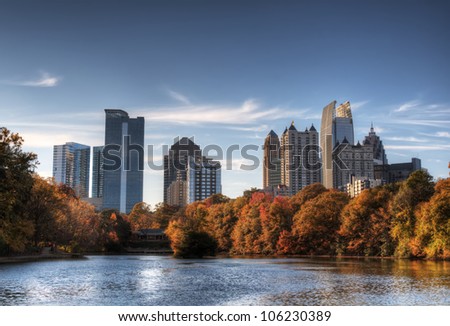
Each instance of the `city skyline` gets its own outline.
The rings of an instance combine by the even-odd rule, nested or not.
[[[319,129],[322,108],[333,99],[342,104],[346,99],[351,101],[355,131],[355,142],[363,141],[373,122],[374,129],[383,141],[389,163],[406,162],[416,156],[434,177],[447,177],[450,145],[450,68],[448,64],[450,49],[448,33],[450,23],[446,17],[450,4],[443,1],[399,1],[395,3],[346,1],[286,2],[280,7],[272,1],[253,3],[192,1],[184,4],[180,1],[127,3],[116,1],[59,5],[52,1],[32,1],[28,7],[4,0],[0,6],[0,40],[3,44],[0,83],[0,102],[1,124],[25,138],[25,149],[39,154],[38,174],[51,177],[53,145],[74,141],[91,146],[103,145],[103,109],[122,108],[132,116],[144,116],[146,121],[145,145],[154,144],[158,163],[162,165],[161,145],[170,145],[174,137],[193,136],[201,148],[213,143],[225,148],[233,144],[261,146],[270,129],[280,134],[294,120],[299,131],[314,124]],[[261,164],[255,171],[223,170],[223,193],[231,198],[241,195],[243,190],[253,186],[262,188],[262,147],[256,154]],[[163,201],[163,172],[147,169],[144,173],[144,200],[152,205]],[[250,162],[237,155],[233,163],[235,167]]]

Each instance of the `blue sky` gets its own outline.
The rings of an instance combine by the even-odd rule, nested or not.
[[[408,162],[412,156],[422,158],[422,165],[435,177],[447,177],[450,154],[450,2],[446,1],[203,1],[4,1],[0,1],[0,124],[25,136],[25,149],[38,153],[40,164],[38,171],[43,176],[51,176],[53,145],[73,141],[93,146],[104,144],[104,108],[123,108],[133,117],[141,115],[146,118],[146,145],[155,145],[156,159],[161,159],[161,145],[171,143],[176,136],[193,136],[199,145],[217,144],[224,148],[234,144],[242,146],[250,144],[261,145],[266,134],[273,128],[279,135],[293,119],[299,130],[311,125],[320,126],[321,109],[332,100],[352,102],[356,139],[362,140],[369,130],[371,121],[384,142],[389,163]],[[231,197],[239,196],[246,188],[262,186],[262,170],[244,171],[239,169],[239,164],[252,163],[236,154],[232,170],[222,173],[223,193]],[[146,169],[143,199],[152,204],[162,201],[163,172]],[[263,157],[261,150],[250,154]]]

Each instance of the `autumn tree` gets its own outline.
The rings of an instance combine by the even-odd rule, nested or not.
[[[430,258],[450,258],[450,178],[438,181],[435,187],[435,192],[429,202],[422,203],[416,210],[416,220],[415,237],[412,243],[412,253],[416,256],[422,256]]]
[[[260,215],[262,211],[268,210],[273,197],[265,193],[256,191],[252,193],[251,198],[248,203],[243,206],[238,214],[238,219],[232,233],[232,241],[233,243],[232,252],[239,254],[258,254],[263,252],[261,240],[262,228]]]
[[[266,254],[275,254],[277,251],[277,246],[280,235],[282,231],[291,231],[292,219],[294,213],[293,208],[288,197],[278,196],[269,204],[271,205],[265,207],[269,209],[260,209],[262,232],[260,240],[262,244],[262,252]]]
[[[25,205],[29,200],[33,183],[32,173],[38,163],[36,154],[22,151],[23,139],[19,134],[10,132],[7,128],[3,127],[0,130],[0,254],[7,254],[11,251],[16,252],[23,252],[30,241],[31,237],[34,232],[33,225],[27,218],[25,210]]]
[[[323,193],[327,191],[327,189],[320,183],[314,183],[316,184],[309,185],[305,187],[300,191],[298,193],[291,197],[291,203],[293,207],[294,210],[296,211],[300,210],[303,205],[304,204],[309,200],[313,199]]]
[[[387,188],[382,187],[364,190],[359,196],[351,200],[349,204],[343,209],[341,216],[342,222],[339,233],[342,237],[343,253],[351,255],[366,256],[391,256],[395,247],[390,234],[391,218],[389,212],[389,203],[393,195]]]
[[[219,252],[229,252],[232,246],[231,234],[234,228],[237,221],[237,216],[234,207],[233,202],[228,201],[211,205],[208,209],[206,220],[206,230],[217,242]]]
[[[412,173],[407,180],[402,183],[398,192],[393,198],[390,212],[393,216],[392,227],[391,233],[393,238],[397,243],[395,255],[401,257],[409,257],[413,254],[411,250],[412,246],[411,242],[414,238],[416,225],[415,209],[421,203],[426,202],[430,199],[434,192],[434,184],[432,181],[432,177],[425,171],[420,170]]]
[[[332,255],[336,254],[338,239],[338,231],[340,228],[340,214],[342,210],[349,201],[347,194],[333,190],[322,193],[316,197],[305,202],[300,211],[297,212],[293,220],[292,234],[298,238],[297,243],[299,253],[304,254],[325,254]]]
[[[156,220],[156,218],[151,209],[151,206],[143,202],[135,204],[133,208],[128,217],[131,227],[132,231],[137,231],[143,229],[150,229],[154,228],[156,229],[161,227],[160,222]]]

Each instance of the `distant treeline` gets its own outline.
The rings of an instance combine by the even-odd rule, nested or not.
[[[320,184],[309,185],[292,197],[273,197],[255,189],[247,191],[243,196],[233,199],[219,194],[181,208],[160,204],[153,209],[144,203],[137,203],[129,215],[120,214],[110,210],[96,212],[93,206],[80,200],[70,188],[39,177],[33,173],[37,161],[36,154],[22,152],[22,138],[2,127],[0,146],[0,254],[22,253],[34,250],[40,245],[52,243],[65,250],[72,252],[101,251],[120,251],[128,245],[132,231],[149,228],[164,228],[176,257],[198,257],[220,253],[238,255],[341,255],[450,259],[450,178],[443,179],[435,183],[426,171],[416,171],[406,181],[366,190],[356,198],[350,199],[345,193],[326,189]]]

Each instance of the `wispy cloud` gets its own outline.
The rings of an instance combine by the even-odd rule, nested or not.
[[[450,145],[387,145],[386,144],[385,149],[402,150],[410,150],[408,151],[415,150],[421,151],[436,150],[448,150],[450,149]]]
[[[167,91],[170,97],[186,105],[190,105],[191,103],[189,99],[184,95],[178,92],[168,89]]]
[[[351,107],[352,111],[355,111],[359,109],[364,106],[370,102],[369,100],[364,100],[366,101],[362,101],[351,103]]]
[[[57,86],[60,82],[61,81],[61,77],[54,76],[47,72],[43,71],[40,73],[40,77],[32,79],[24,80],[3,80],[2,83],[4,84],[16,86],[37,87],[53,87]]]
[[[420,101],[416,100],[413,100],[400,105],[397,109],[394,110],[394,112],[405,112],[410,110],[420,105]]]
[[[229,127],[229,129],[241,131],[258,132],[268,131],[268,125],[264,124],[263,125],[247,127]]]
[[[427,133],[423,132],[419,133],[421,135],[430,137],[443,138],[450,138],[450,132],[444,131],[437,131],[439,132],[431,133]]]
[[[163,122],[167,124],[174,124],[197,125],[207,124],[224,125],[245,125],[254,124],[266,119],[274,120],[284,118],[300,116],[308,110],[289,110],[277,107],[271,108],[264,108],[261,103],[254,99],[249,99],[237,106],[231,106],[211,104],[201,105],[187,105],[179,107],[151,108],[137,110],[133,110],[135,114],[146,117],[146,121]]]
[[[424,139],[414,137],[385,137],[386,140],[394,141],[407,142],[412,142],[425,143],[430,141],[426,139]]]

